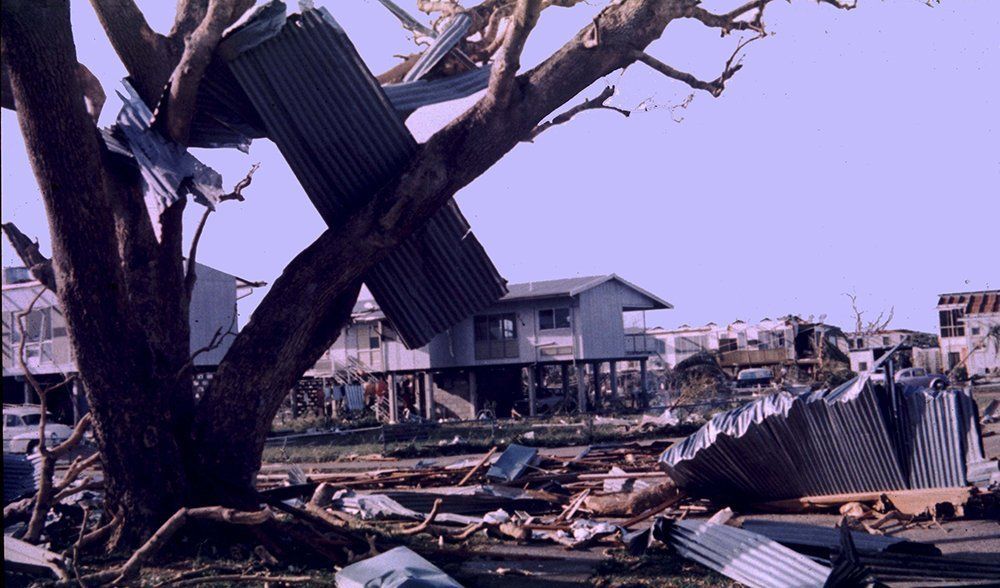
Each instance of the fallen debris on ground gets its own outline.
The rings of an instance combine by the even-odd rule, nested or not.
[[[386,588],[409,587],[432,588],[462,588],[462,586],[438,568],[406,547],[397,547],[382,554],[347,566],[336,574],[336,588]]]

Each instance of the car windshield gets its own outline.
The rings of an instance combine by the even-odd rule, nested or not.
[[[25,425],[30,426],[38,425],[41,419],[40,414],[26,414],[21,417]]]

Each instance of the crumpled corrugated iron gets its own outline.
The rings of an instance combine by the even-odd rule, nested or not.
[[[275,1],[264,5],[240,25],[228,31],[219,51],[263,122],[267,135],[276,143],[324,220],[332,227],[369,202],[375,192],[398,175],[416,152],[417,144],[344,32],[325,9],[311,9],[285,19],[283,3]],[[453,200],[363,278],[403,341],[410,348],[422,346],[436,334],[495,302],[506,292],[505,280],[499,275]],[[280,19],[283,23],[279,29],[273,24]]]
[[[123,103],[114,128],[101,134],[109,151],[122,155],[126,149],[138,166],[144,185],[145,202],[158,237],[160,232],[159,217],[166,208],[189,194],[198,202],[213,209],[224,193],[221,175],[195,158],[181,145],[167,138],[151,127],[153,113],[126,79],[122,81],[124,93],[117,93]]]
[[[828,556],[831,552],[839,550],[841,545],[841,531],[835,528],[795,522],[751,519],[742,522],[741,529],[761,535],[788,547],[801,551],[811,552],[815,550],[817,555]],[[884,535],[875,535],[863,532],[851,531],[854,545],[858,552],[871,553],[881,552],[918,555],[941,555],[941,551],[932,544],[913,541],[900,537]]]
[[[758,399],[732,411],[718,414],[695,434],[665,451],[659,460],[680,487],[706,495],[738,497],[750,501],[849,493],[959,486],[978,481],[992,468],[983,466],[985,459],[976,421],[976,406],[969,392],[958,390],[909,389],[900,394],[899,407],[894,407],[888,393],[871,385],[867,373],[836,389],[793,395],[784,392]]]
[[[371,558],[350,565],[337,572],[335,579],[337,588],[400,588],[404,587],[445,588],[463,588],[460,584],[428,561],[409,549],[401,546]]]
[[[831,572],[830,568],[760,535],[725,525],[693,520],[674,521],[666,518],[660,518],[653,525],[653,537],[671,547],[684,557],[697,562],[751,588],[799,588],[824,586]]]
[[[25,455],[4,452],[3,474],[4,500],[5,505],[21,497],[27,493],[35,491],[35,483],[34,468]]]

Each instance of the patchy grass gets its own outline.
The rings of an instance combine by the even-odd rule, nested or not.
[[[696,431],[697,425],[686,425],[646,432],[631,432],[621,425],[594,425],[584,419],[563,419],[543,421],[517,421],[440,423],[420,430],[412,438],[383,443],[381,429],[372,429],[333,435],[291,440],[284,446],[269,446],[265,448],[264,461],[271,463],[296,463],[332,461],[350,456],[360,456],[374,454],[402,458],[436,457],[469,453],[485,452],[495,445],[504,448],[512,443],[538,447],[561,447],[610,442],[632,441],[667,436],[684,436]]]
[[[653,546],[642,557],[629,556],[624,549],[617,549],[610,552],[610,557],[599,564],[597,572],[591,580],[592,585],[603,588],[671,587],[676,588],[715,587],[720,586],[735,587],[739,584],[711,570],[682,557],[662,546]]]

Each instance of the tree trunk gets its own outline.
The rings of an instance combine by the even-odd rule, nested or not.
[[[167,315],[177,307],[166,307],[144,319],[146,324],[161,322],[174,330],[173,335],[155,336],[143,329],[129,298],[129,284],[121,262],[112,200],[93,122],[87,112],[76,74],[76,58],[70,26],[69,9],[66,0],[12,0],[3,2],[3,54],[7,62],[21,130],[42,195],[50,225],[57,292],[67,322],[79,372],[93,413],[96,438],[102,455],[110,511],[127,523],[116,540],[131,544],[154,529],[185,500],[188,492],[178,436],[176,399],[187,387],[174,377],[182,344],[186,361],[187,338],[177,341],[177,320]],[[148,262],[166,275],[165,263],[158,265],[154,254]]]

